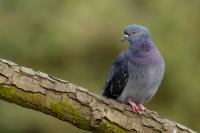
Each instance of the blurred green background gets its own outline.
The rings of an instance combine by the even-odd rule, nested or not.
[[[159,0],[153,0],[149,1],[143,0],[78,0],[74,1],[70,0],[0,0],[0,58],[2,58],[13,61],[23,66],[30,67],[35,70],[39,70],[62,79],[64,79],[81,86],[88,88],[92,91],[100,94],[101,88],[107,77],[107,74],[113,59],[119,52],[127,48],[126,44],[119,42],[122,37],[122,32],[125,26],[132,23],[136,23],[144,25],[148,27],[152,33],[154,41],[164,57],[166,64],[166,71],[164,80],[158,92],[151,102],[146,105],[148,108],[159,112],[161,116],[180,123],[200,132],[200,96],[200,63],[199,59],[200,55],[200,49],[199,38],[200,32],[199,28],[200,20],[200,0],[167,0],[163,1]],[[87,132],[74,127],[67,123],[41,113],[20,107],[6,102],[0,101],[0,132],[5,133],[32,133],[30,132],[44,133],[55,132],[59,133],[72,132],[70,133]]]

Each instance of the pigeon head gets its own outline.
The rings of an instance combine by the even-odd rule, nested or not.
[[[146,27],[136,24],[130,24],[132,25],[128,25],[124,30],[124,37],[123,41],[127,40],[129,43],[132,43],[136,41],[142,37],[148,37],[150,36],[150,32],[149,31]]]

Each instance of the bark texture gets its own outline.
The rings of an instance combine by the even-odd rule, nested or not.
[[[90,92],[88,90],[63,80],[53,77],[41,72],[32,70],[31,68],[21,67],[14,63],[6,60],[0,59],[0,99],[1,99],[29,108],[36,110],[55,117],[62,120],[67,121],[72,124],[82,129],[89,130],[99,133],[112,133],[143,132],[147,133],[156,132],[168,132],[177,133],[179,132],[192,133],[196,132],[188,128],[179,124],[160,117],[157,113],[149,111],[145,112],[140,115],[132,112],[129,106],[125,105]]]

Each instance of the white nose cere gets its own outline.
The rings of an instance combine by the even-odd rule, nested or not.
[[[125,33],[124,38],[128,38],[128,34],[127,36]]]
[[[126,34],[124,34],[124,36],[122,40],[120,41],[126,41],[127,40],[129,36]]]

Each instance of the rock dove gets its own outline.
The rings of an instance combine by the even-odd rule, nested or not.
[[[103,91],[102,95],[106,97],[114,99],[121,103],[130,104],[133,111],[139,113],[147,109],[142,105],[151,99],[155,94],[163,78],[165,66],[164,61],[159,51],[154,44],[152,40],[151,35],[149,31],[146,27],[136,24],[131,24],[126,27],[124,31],[124,39],[122,40],[127,40],[129,45],[127,49],[118,55],[112,64],[112,66],[107,79],[103,87]]]

